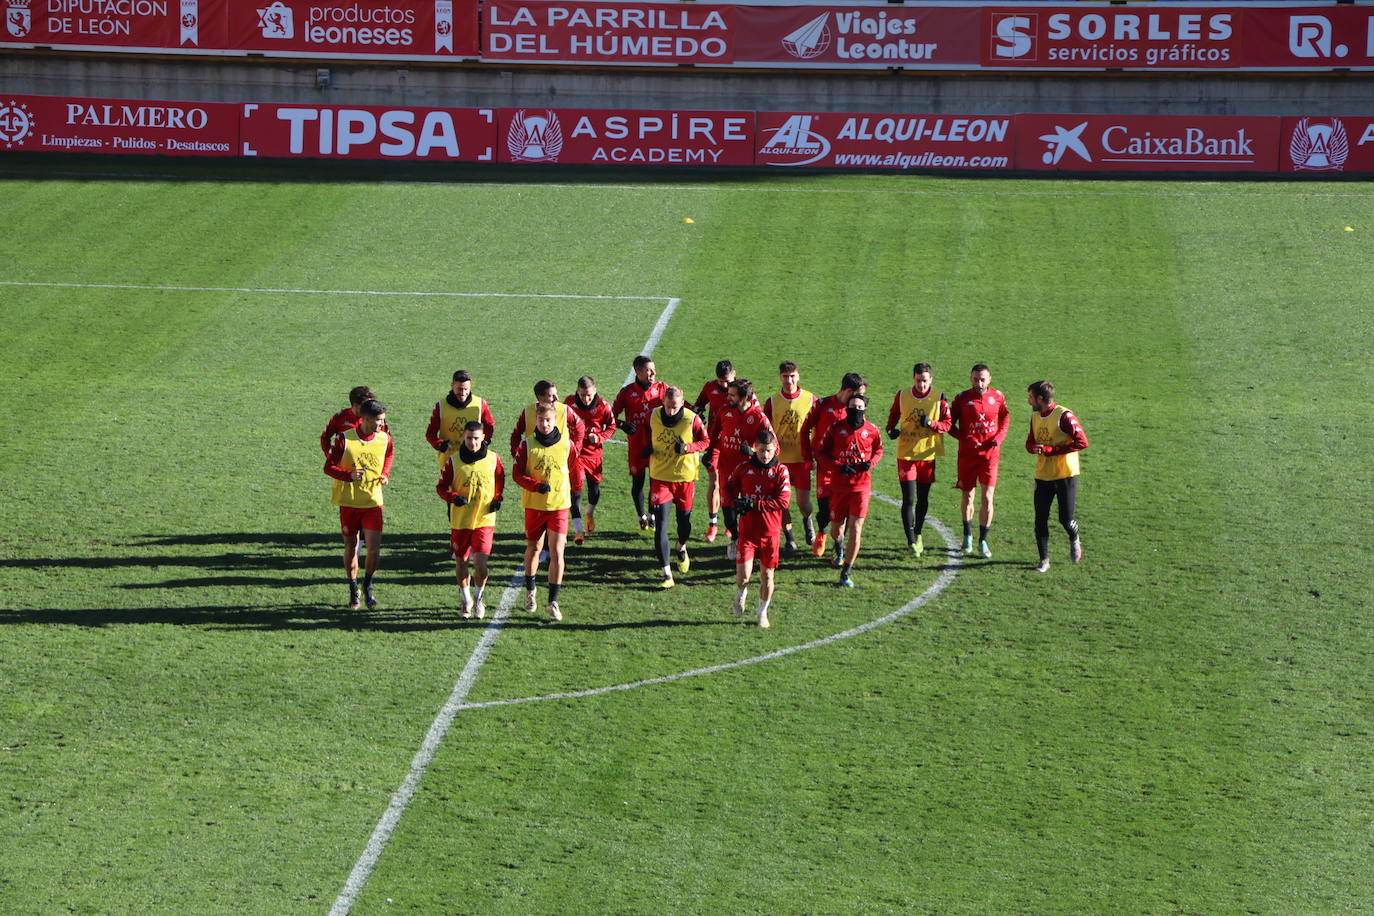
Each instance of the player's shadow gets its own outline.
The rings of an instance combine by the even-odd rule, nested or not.
[[[393,609],[353,610],[313,603],[292,604],[286,603],[254,606],[228,605],[206,605],[181,607],[44,609],[0,610],[0,624],[40,624],[94,628],[146,624],[184,625],[226,630],[314,631],[327,629],[399,633],[448,630],[485,625],[484,621],[463,621],[454,610],[405,608]]]

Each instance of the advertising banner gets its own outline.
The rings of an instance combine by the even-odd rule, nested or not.
[[[735,41],[736,63],[801,69],[824,67],[863,68],[977,68],[979,61],[978,43],[979,15],[977,7],[811,6],[739,6],[736,11],[738,30]]]
[[[1152,3],[1147,6],[1017,7],[982,7],[982,64],[988,68],[1168,69],[1238,68],[1241,64],[1241,32],[1242,8],[1193,5],[1168,6]]]
[[[248,103],[241,106],[241,155],[285,158],[384,159],[470,162],[495,161],[496,111],[492,109],[420,108],[414,107],[281,105]]]
[[[759,112],[755,160],[758,165],[789,167],[1004,170],[1014,166],[1015,142],[1011,117],[982,117],[958,115],[805,113],[801,112]]]
[[[1374,172],[1374,117],[1286,117],[1281,120],[1279,170],[1288,173],[1319,173]]]
[[[444,59],[477,57],[478,51],[477,24],[477,0],[259,0],[228,4],[228,32],[232,48],[282,56],[346,58],[385,58],[391,56]]]
[[[681,64],[729,64],[735,59],[732,44],[737,6],[612,1],[599,3],[582,0],[484,0],[482,14],[482,59],[496,61],[556,62],[597,64],[626,63],[674,65]]]
[[[1329,67],[1374,67],[1374,7],[1364,6],[1327,7],[1285,8],[1259,7],[1245,11],[1245,66],[1259,68],[1291,68],[1308,70]]]
[[[234,104],[80,98],[16,95],[0,95],[0,150],[159,155],[168,156],[231,156],[237,152],[238,106]]]
[[[158,49],[172,51],[196,51],[226,47],[226,38],[223,26],[224,10],[229,0],[0,0],[5,26],[0,35],[0,42],[15,45],[44,45],[61,48]]]
[[[1016,115],[1017,167],[1024,170],[1194,172],[1275,172],[1278,166],[1279,118],[1251,117],[1104,115]]]
[[[642,165],[748,166],[754,164],[755,114],[749,111],[592,110],[586,109],[501,109],[500,114],[500,162],[535,163]]]

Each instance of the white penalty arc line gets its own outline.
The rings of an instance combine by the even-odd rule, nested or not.
[[[937,597],[956,577],[962,565],[962,552],[956,549],[959,545],[948,528],[935,519],[927,519],[928,523],[939,533],[951,551],[951,558],[933,584],[915,598],[897,610],[844,631],[806,643],[788,647],[754,657],[643,680],[589,689],[536,696],[462,704],[461,710],[482,709],[544,701],[582,698],[667,683],[692,677],[717,673],[755,664],[822,647],[862,634],[908,616]],[[889,502],[896,501],[875,493],[874,497]]]
[[[678,300],[663,296],[633,296],[611,295],[435,291],[358,290],[348,289],[266,288],[195,286],[150,285],[111,283],[45,282],[0,280],[0,286],[20,287],[135,290],[146,291],[206,292],[230,292],[258,294],[345,295],[407,297],[546,299],[645,301],[667,301],[675,304]]]
[[[347,916],[370,877],[421,782],[459,711],[465,707],[464,702],[508,617],[518,592],[517,584],[524,572],[520,571],[512,576],[511,584],[503,594],[498,610],[482,635],[458,678],[448,699],[431,725],[420,748],[415,755],[405,779],[392,797],[330,911],[330,916]],[[679,298],[669,298],[642,351],[645,356],[652,354],[680,302]]]

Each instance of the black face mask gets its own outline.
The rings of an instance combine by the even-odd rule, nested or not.
[[[851,428],[858,429],[864,424],[866,411],[864,409],[846,408],[847,423]]]

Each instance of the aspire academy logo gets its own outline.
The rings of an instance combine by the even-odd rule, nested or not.
[[[546,110],[541,114],[536,113],[528,114],[522,108],[513,116],[506,138],[508,151],[515,162],[556,162],[564,144],[562,130],[557,115],[551,110]]]
[[[1289,155],[1295,170],[1328,171],[1338,171],[1343,169],[1349,154],[1349,138],[1340,118],[1322,119],[1301,118],[1295,126],[1289,144]]]

